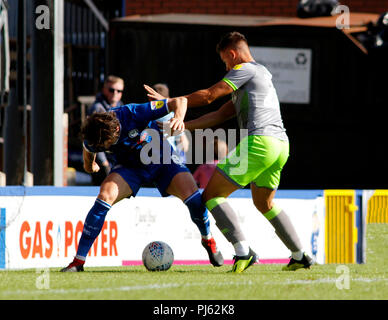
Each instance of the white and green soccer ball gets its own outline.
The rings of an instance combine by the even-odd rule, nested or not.
[[[143,251],[142,255],[142,259],[143,263],[147,270],[152,271],[165,271],[169,269],[172,265],[174,260],[174,256],[173,252],[171,248],[167,243],[160,241],[153,241],[146,246]]]

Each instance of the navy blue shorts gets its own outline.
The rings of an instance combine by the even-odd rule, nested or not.
[[[160,193],[163,197],[169,196],[166,190],[170,184],[175,175],[181,172],[190,172],[188,168],[184,165],[178,164],[172,162],[169,164],[151,164],[146,167],[139,168],[127,167],[122,165],[118,165],[114,167],[111,171],[111,173],[114,172],[118,173],[128,184],[133,192],[131,196],[135,197],[142,185],[145,184],[154,183]]]

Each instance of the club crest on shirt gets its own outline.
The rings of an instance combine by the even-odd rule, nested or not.
[[[140,133],[140,135],[139,142],[142,143],[148,143],[152,141],[152,137],[148,130],[146,129],[144,130]],[[151,128],[150,130],[152,130]]]
[[[233,69],[233,70],[237,70],[241,68],[243,65],[242,64],[238,64],[234,66]]]
[[[164,101],[160,100],[158,101],[151,101],[151,109],[154,110],[162,108],[164,105]]]
[[[128,132],[128,137],[131,138],[135,138],[139,133],[140,132],[136,129],[133,129]]]

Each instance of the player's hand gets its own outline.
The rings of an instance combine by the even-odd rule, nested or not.
[[[162,100],[167,98],[165,97],[154,90],[154,89],[147,85],[143,85],[145,89],[148,93],[147,96],[150,101],[155,100]]]
[[[171,122],[174,118],[168,121],[156,121],[159,128],[162,134],[164,140],[172,136],[180,135],[185,129],[185,126],[183,122],[177,119],[176,118],[173,124]],[[176,125],[175,128],[177,128],[178,129],[174,129],[174,123]]]
[[[173,117],[175,118],[170,119],[172,120],[169,120],[170,127],[172,131],[178,131],[183,132],[185,129],[185,125],[183,121],[183,120]]]
[[[92,167],[92,172],[95,173],[99,171],[100,171],[100,166],[95,162],[93,162]]]
[[[90,166],[85,166],[84,168],[87,173],[95,173],[99,171],[100,170],[100,166],[95,162],[93,162],[90,168]]]

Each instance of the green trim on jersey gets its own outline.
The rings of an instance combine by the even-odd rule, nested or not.
[[[232,82],[228,79],[226,78],[221,79],[225,82],[235,91],[238,89],[233,82]]]

